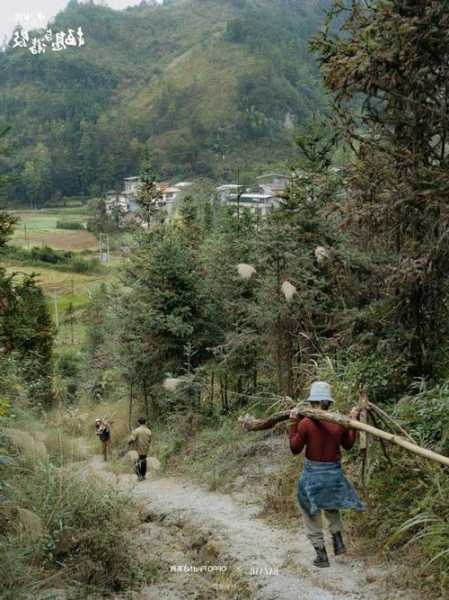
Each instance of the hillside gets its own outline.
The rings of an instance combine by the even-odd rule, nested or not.
[[[0,123],[12,125],[14,142],[0,164],[0,172],[15,171],[19,178],[7,187],[5,194],[10,202],[42,205],[51,198],[103,192],[137,170],[143,145],[148,142],[152,149],[155,167],[161,177],[200,175],[231,180],[239,165],[244,176],[259,168],[274,167],[292,155],[292,127],[305,121],[313,111],[321,111],[325,105],[325,98],[315,62],[308,50],[308,40],[321,24],[328,0],[281,0],[275,3],[268,0],[180,0],[159,6],[140,5],[121,11],[71,0],[51,24],[54,32],[82,26],[86,42],[84,47],[33,55],[25,48],[9,48],[0,54]]]

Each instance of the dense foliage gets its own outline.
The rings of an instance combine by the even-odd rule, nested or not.
[[[0,365],[6,364],[11,358],[15,360],[20,377],[26,384],[35,405],[46,406],[51,405],[52,397],[52,368],[53,326],[42,290],[36,283],[33,275],[18,279],[15,274],[8,274],[4,268],[0,266]],[[0,257],[13,230],[16,219],[9,214],[0,210]],[[0,384],[0,395],[3,392]]]
[[[392,344],[410,363],[409,371],[414,376],[431,375],[441,355],[440,348],[447,335],[447,284],[449,272],[448,214],[449,182],[448,165],[449,103],[447,46],[449,42],[449,16],[446,3],[394,0],[367,5],[363,2],[353,2],[350,14],[343,26],[344,36],[336,37],[329,29],[319,36],[313,46],[320,52],[325,84],[335,93],[335,111],[341,136],[352,146],[355,156],[351,169],[349,202],[344,206],[355,244],[383,257],[378,273],[382,288],[373,291],[379,298],[384,316],[376,336],[378,345]],[[345,2],[336,2],[334,13],[346,15]],[[352,108],[355,99],[363,95],[364,100],[361,112]]]

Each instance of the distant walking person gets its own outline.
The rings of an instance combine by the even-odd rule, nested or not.
[[[104,419],[97,418],[95,421],[96,434],[101,442],[102,446],[102,452],[104,461],[107,461],[110,448],[111,438],[111,431],[110,426]]]
[[[342,526],[339,509],[347,509],[364,510],[364,506],[353,487],[344,475],[341,466],[341,447],[348,450],[353,447],[356,437],[356,431],[334,423],[306,417],[298,421],[298,414],[294,408],[289,415],[292,421],[289,432],[290,447],[293,454],[298,454],[306,447],[303,472],[298,483],[298,498],[308,537],[315,549],[317,555],[313,563],[316,567],[329,567],[329,562],[324,540],[322,520],[323,511],[329,523],[332,536],[335,555],[344,554],[346,550],[342,537]],[[329,384],[325,382],[316,382],[312,384],[308,400],[314,408],[328,409],[333,401]],[[360,411],[355,406],[351,412],[351,419],[357,419]]]
[[[137,452],[138,456],[135,467],[137,476],[139,481],[146,479],[147,463],[147,457],[151,441],[152,434],[150,429],[147,427],[145,418],[141,417],[138,420],[139,425],[132,433],[129,438],[129,445],[132,445]]]

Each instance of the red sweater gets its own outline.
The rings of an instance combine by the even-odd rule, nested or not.
[[[341,459],[340,446],[349,451],[354,445],[356,437],[356,431],[351,429],[346,429],[342,426],[334,423],[323,421],[313,420],[305,416],[299,423],[294,423],[290,426],[289,431],[290,448],[293,454],[299,454],[306,446],[306,457],[311,460],[321,462],[335,462]]]

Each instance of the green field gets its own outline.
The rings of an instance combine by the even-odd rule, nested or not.
[[[92,286],[105,280],[109,279],[110,275],[109,271],[104,274],[93,273],[89,274],[65,272],[50,268],[26,266],[10,261],[4,261],[0,264],[6,269],[8,273],[17,273],[17,276],[25,275],[36,274],[36,279],[43,289],[46,295],[61,297],[72,295],[72,289],[75,296],[84,297]]]
[[[9,211],[19,219],[11,243],[26,248],[35,246],[46,245],[61,250],[81,251],[85,250],[98,251],[98,241],[93,234],[85,230],[70,230],[60,229],[56,227],[58,221],[86,223],[88,216],[86,211],[80,208],[68,208],[64,209],[56,209],[25,211]]]
[[[106,268],[99,272],[79,273],[59,270],[51,267],[33,266],[5,257],[0,264],[10,274],[15,273],[17,279],[32,274],[36,274],[36,280],[42,288],[47,298],[49,309],[53,319],[58,325],[56,341],[56,349],[62,349],[73,344],[77,346],[82,343],[85,333],[85,327],[83,321],[83,311],[87,304],[92,290],[98,285],[111,279],[120,260],[119,256],[112,256]],[[10,244],[24,248],[42,245],[46,245],[59,250],[69,250],[76,253],[91,251],[95,257],[98,250],[98,241],[94,235],[85,230],[72,230],[56,229],[57,221],[87,223],[87,212],[79,208],[67,208],[29,211],[9,211],[19,219]],[[70,316],[69,306],[73,306],[73,317]]]

